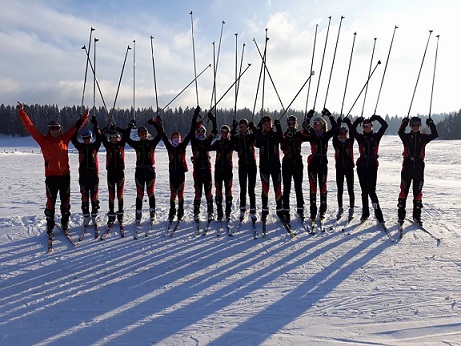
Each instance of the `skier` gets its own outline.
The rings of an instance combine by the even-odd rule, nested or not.
[[[223,217],[223,184],[225,191],[225,217],[227,222],[229,222],[230,218],[232,202],[233,164],[233,151],[236,149],[234,143],[231,139],[230,127],[226,125],[223,125],[220,130],[220,136],[210,145],[210,151],[216,151],[214,176],[215,180],[215,200],[217,212],[217,220],[221,221]]]
[[[303,122],[304,131],[310,134],[309,139],[311,147],[311,153],[308,157],[308,173],[310,189],[310,216],[311,222],[315,221],[318,210],[321,223],[324,219],[327,208],[327,182],[328,164],[327,155],[328,143],[336,131],[337,123],[327,108],[323,108],[321,116],[315,117],[312,121],[312,127],[310,123],[315,111],[310,110],[307,115],[307,119]],[[320,193],[320,208],[318,209],[316,200],[317,196],[317,182]],[[327,124],[323,117],[328,115],[332,128],[329,130]]]
[[[263,237],[265,234],[265,227],[269,211],[268,204],[268,198],[270,178],[272,178],[273,187],[275,195],[276,207],[276,214],[285,226],[287,222],[282,203],[281,176],[281,167],[279,150],[281,142],[283,141],[283,134],[279,119],[274,120],[275,129],[272,128],[272,119],[268,116],[263,116],[258,126],[255,145],[259,150],[259,168],[262,187],[261,199],[262,201],[262,213],[261,217],[263,222]]]
[[[211,133],[206,137],[206,129],[202,121],[197,121],[201,109],[198,105],[194,112],[194,113],[191,125],[191,132],[194,131],[194,136],[191,136],[192,155],[191,159],[193,163],[193,174],[195,195],[194,200],[194,220],[196,223],[198,233],[199,231],[199,217],[202,194],[204,191],[207,205],[208,224],[213,220],[213,207],[212,184],[211,164],[209,151],[211,143],[217,134],[217,126],[215,117],[210,111],[207,115],[212,122],[213,126]]]
[[[99,170],[98,153],[101,143],[101,135],[98,126],[98,122],[96,116],[92,115],[91,122],[93,126],[93,132],[89,130],[83,130],[81,133],[83,143],[79,142],[78,137],[78,131],[75,132],[71,140],[74,146],[79,151],[79,181],[81,197],[82,202],[81,207],[84,220],[83,226],[86,231],[90,221],[90,202],[91,204],[91,217],[94,227],[95,239],[98,235],[97,218],[99,207],[100,209],[98,196],[99,190]],[[95,140],[93,141],[93,134],[94,132]]]
[[[297,130],[298,124],[296,116],[291,115],[287,117],[287,130],[283,136],[283,141],[281,147],[284,155],[282,161],[283,189],[283,205],[285,216],[287,223],[290,223],[290,198],[291,182],[293,178],[297,205],[296,212],[300,219],[304,221],[304,200],[302,187],[304,167],[302,160],[301,149],[302,143],[308,140],[309,136],[306,132]]]
[[[106,159],[107,181],[109,197],[108,227],[111,227],[115,221],[116,217],[122,230],[123,228],[124,206],[123,196],[125,180],[125,152],[126,136],[122,137],[121,134],[123,130],[121,129],[117,129],[113,124],[103,132],[105,132],[102,138],[102,142],[106,150]],[[118,203],[118,209],[115,214],[115,200],[116,196]],[[105,135],[107,132],[109,139]]]
[[[343,118],[339,117],[337,120],[338,127],[336,135],[333,138],[333,146],[335,150],[335,161],[336,177],[337,193],[338,211],[336,217],[338,221],[344,212],[343,205],[344,177],[346,181],[349,198],[349,204],[348,221],[352,220],[354,213],[355,200],[354,183],[354,166],[355,168],[353,147],[355,142],[354,138],[348,136],[348,128],[357,126],[357,124],[351,124],[350,118]],[[349,127],[341,126],[342,121]]]
[[[364,121],[363,117],[359,117],[353,124],[358,124],[362,123],[363,134],[359,134],[354,126],[350,126],[350,135],[356,139],[359,146],[359,151],[360,155],[356,162],[357,172],[362,193],[362,212],[361,221],[363,222],[369,218],[369,206],[368,197],[370,197],[376,218],[380,224],[384,224],[384,220],[383,215],[376,192],[377,174],[379,164],[378,159],[379,143],[388,126],[387,122],[380,115],[374,115]],[[382,127],[375,133],[373,130],[373,121],[378,121]]]
[[[73,134],[81,128],[86,122],[88,118],[88,110],[79,118],[74,126],[64,133],[61,132],[61,125],[56,121],[49,122],[47,134],[43,135],[34,125],[26,112],[22,103],[18,103],[17,108],[18,115],[26,130],[34,139],[39,144],[45,163],[45,176],[46,196],[47,198],[45,212],[47,224],[47,233],[51,237],[55,223],[55,206],[58,194],[59,193],[61,204],[60,208],[61,212],[61,223],[63,232],[67,234],[69,228],[68,224],[70,216],[70,172],[68,156],[68,145]]]
[[[425,165],[424,161],[425,155],[425,147],[429,142],[438,137],[437,129],[432,119],[428,118],[426,122],[432,132],[429,134],[423,134],[420,132],[421,124],[421,120],[420,117],[404,118],[399,129],[398,134],[404,146],[403,157],[403,161],[401,173],[401,177],[400,192],[398,202],[398,221],[401,226],[404,221],[406,213],[406,201],[409,191],[411,182],[413,181],[413,221],[422,226],[421,216],[422,202],[422,189],[424,181],[424,171]],[[405,134],[405,128],[410,124],[411,131]]]
[[[134,140],[130,138],[130,130],[136,126],[135,120],[131,120],[124,134],[125,139],[128,144],[136,150],[136,160],[135,179],[137,192],[136,203],[136,209],[135,220],[136,226],[140,226],[142,215],[142,208],[144,192],[144,188],[145,186],[149,202],[149,211],[151,225],[155,219],[155,210],[156,206],[155,201],[155,182],[156,178],[155,165],[155,149],[161,138],[161,134],[157,127],[157,134],[155,138],[151,139],[147,128],[143,126],[138,127],[137,132],[140,140]],[[147,123],[150,125],[156,125],[155,119],[150,119]]]
[[[184,215],[184,198],[185,178],[185,174],[188,170],[186,159],[186,149],[193,133],[189,132],[183,140],[180,132],[174,131],[171,135],[169,141],[160,116],[157,116],[158,121],[161,135],[162,135],[162,139],[168,152],[169,162],[170,199],[170,207],[168,217],[170,225],[173,220],[177,211],[177,222],[181,221]],[[176,197],[178,200],[178,207],[176,211]]]
[[[238,122],[235,120],[233,124],[233,130],[232,137],[238,156],[238,173],[240,189],[240,222],[243,221],[246,210],[246,201],[247,191],[248,191],[250,206],[250,214],[253,225],[256,221],[256,196],[255,192],[257,169],[255,151],[256,128],[253,123],[242,117]],[[239,130],[237,132],[237,126]]]

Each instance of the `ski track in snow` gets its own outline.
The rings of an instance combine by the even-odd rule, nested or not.
[[[144,230],[148,227],[148,212],[144,201],[143,229],[138,240],[134,240],[134,153],[128,149],[125,192],[125,238],[120,238],[117,222],[104,242],[93,238],[93,228],[89,227],[84,239],[75,247],[57,230],[52,254],[46,254],[46,225],[43,213],[44,193],[43,160],[31,138],[18,152],[6,149],[0,156],[2,171],[0,191],[9,201],[0,206],[0,339],[3,344],[59,345],[63,344],[128,345],[234,345],[238,344],[299,345],[377,344],[382,345],[461,345],[460,299],[461,295],[460,203],[458,179],[461,159],[447,156],[461,146],[461,141],[436,141],[428,145],[423,215],[424,226],[436,237],[442,239],[440,245],[430,236],[409,223],[405,223],[403,240],[392,243],[372,218],[359,229],[360,208],[356,206],[355,217],[350,226],[351,233],[328,230],[336,213],[336,192],[333,157],[329,154],[328,204],[327,232],[313,236],[307,234],[298,219],[293,216],[292,225],[298,236],[292,240],[276,217],[272,186],[269,197],[271,211],[267,225],[267,238],[261,238],[261,221],[257,219],[258,239],[253,240],[251,222],[247,216],[239,232],[232,237],[216,235],[217,221],[213,222],[207,236],[196,236],[191,214],[193,194],[191,173],[186,178],[186,215],[174,237],[164,236],[169,204],[167,157],[165,149],[160,146],[156,152],[157,180],[156,184],[157,220],[153,231],[145,239]],[[385,136],[381,142],[377,193],[392,237],[397,240],[396,206],[400,183],[401,145],[397,136]],[[77,154],[71,151],[72,184],[70,233],[76,241],[81,232],[80,196],[77,179]],[[106,230],[107,191],[104,166],[105,152],[100,151],[100,235]],[[238,180],[234,170],[233,228],[238,225]],[[205,202],[202,201],[201,225],[205,226]],[[356,199],[360,204],[360,192],[356,176]],[[260,187],[257,183],[257,203],[260,208]],[[308,184],[304,184],[306,202]],[[303,146],[305,160],[308,147]]]

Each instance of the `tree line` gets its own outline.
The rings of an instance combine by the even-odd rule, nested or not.
[[[25,109],[35,126],[44,134],[47,130],[48,123],[53,120],[58,121],[64,129],[70,128],[83,112],[82,106],[67,106],[60,108],[56,105],[36,105],[25,105]],[[184,134],[188,132],[195,107],[178,108],[167,108],[160,116],[167,132],[178,131]],[[461,111],[445,114],[433,114],[432,117],[436,123],[440,139],[461,139]],[[132,109],[114,109],[112,115],[113,122],[117,127],[125,128],[131,119],[135,119],[138,126],[145,125],[148,120],[156,116],[155,111],[151,108],[138,108],[135,113]],[[16,106],[0,104],[0,118],[2,122],[0,133],[13,136],[29,136],[16,114]],[[231,125],[234,119],[238,120],[244,118],[257,124],[261,117],[261,113],[255,114],[247,107],[236,111],[232,109],[219,109],[216,113],[218,125]],[[400,126],[402,117],[385,115],[384,118],[389,125],[386,135],[396,135]],[[90,115],[96,115],[101,129],[108,125],[108,115],[104,106],[90,110]],[[301,127],[304,116],[304,111],[290,110],[286,114],[296,116]],[[273,119],[279,119],[282,115],[283,111],[272,111],[268,110],[264,111],[264,115],[268,115]],[[205,121],[205,126],[211,131],[211,122]],[[426,116],[420,116],[425,124]],[[282,127],[285,128],[285,123],[282,118]],[[207,115],[202,111],[202,117]],[[338,114],[332,114],[337,118]],[[351,116],[352,121],[356,118]]]

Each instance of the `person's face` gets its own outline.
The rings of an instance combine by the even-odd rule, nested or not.
[[[196,138],[203,139],[205,136],[205,129],[201,128],[197,128],[199,129],[196,129],[195,134]]]
[[[287,121],[287,128],[291,130],[293,130],[297,128],[297,122],[292,120],[288,120],[290,121]]]
[[[147,131],[141,131],[139,132],[138,133],[138,137],[139,135],[140,139],[144,140],[147,139]]]
[[[229,131],[226,129],[221,129],[221,138],[224,139],[228,139],[229,137]]]
[[[345,140],[348,138],[348,134],[347,131],[342,131],[338,133],[338,137],[339,139],[344,141]]]
[[[370,133],[372,130],[373,129],[373,125],[370,123],[366,124],[363,124],[362,127],[364,133]]]
[[[271,121],[267,121],[263,123],[262,126],[264,132],[266,132],[270,131],[270,130],[272,126],[272,122]]]
[[[171,137],[173,138],[171,139],[173,144],[175,145],[179,145],[177,144],[181,143],[181,136],[179,135],[175,135]]]
[[[318,131],[322,130],[323,126],[324,125],[320,122],[315,122],[314,121],[313,126],[314,131],[318,132]]]
[[[92,137],[83,137],[83,142],[86,144],[88,144],[92,142]]]
[[[116,143],[120,140],[120,135],[118,134],[112,134],[109,136],[111,143],[115,144]]]
[[[418,132],[420,131],[421,123],[411,124],[410,122],[410,127],[412,132]]]
[[[56,126],[52,126],[49,128],[51,136],[56,137],[58,137],[60,135],[61,131],[61,127],[58,125],[54,125]]]
[[[248,133],[248,128],[249,128],[247,124],[243,123],[242,122],[239,126],[239,130],[241,134],[244,134]]]

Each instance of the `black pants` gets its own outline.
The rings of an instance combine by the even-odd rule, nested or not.
[[[289,217],[290,205],[290,201],[291,183],[293,179],[297,205],[297,213],[302,216],[304,215],[304,200],[302,186],[304,167],[302,161],[295,163],[291,161],[285,160],[282,164],[283,186],[283,203],[284,211],[287,217]]]
[[[51,233],[53,229],[54,225],[55,210],[55,206],[58,194],[59,194],[61,203],[60,209],[61,211],[61,221],[63,228],[67,229],[70,215],[70,173],[62,176],[52,176],[46,177],[45,181],[47,201],[45,211],[48,232]]]
[[[150,210],[151,209],[155,210],[155,194],[154,196],[155,187],[156,173],[153,167],[136,167],[135,175],[136,187],[137,191],[136,204],[136,210],[141,212],[143,201],[144,191],[144,187],[146,187],[147,196],[148,196]]]
[[[233,175],[232,170],[226,171],[221,170],[223,169],[215,169],[215,200],[217,208],[217,214],[218,220],[222,219],[223,215],[223,205],[222,207],[223,199],[223,186],[225,191],[225,210],[226,218],[230,218],[231,209],[232,203],[232,191]]]
[[[352,208],[355,206],[354,180],[354,168],[346,169],[337,166],[336,171],[337,196],[338,207],[341,208],[343,207],[343,200],[344,182],[344,178],[346,178],[346,181],[349,198],[349,207]]]
[[[402,168],[401,174],[401,178],[400,191],[398,203],[399,210],[398,211],[398,216],[399,220],[404,220],[406,213],[406,202],[409,192],[411,183],[413,183],[413,217],[419,220],[421,216],[422,202],[422,190],[424,183],[424,173],[425,165],[424,161],[404,161]]]
[[[361,195],[362,199],[362,218],[367,218],[369,215],[369,206],[368,197],[370,198],[376,217],[379,222],[383,222],[383,215],[381,209],[379,205],[379,201],[376,193],[377,175],[378,167],[375,165],[357,165],[357,172],[362,193]]]
[[[262,191],[261,195],[262,205],[262,219],[265,220],[269,212],[268,205],[268,198],[270,179],[272,179],[274,194],[275,192],[276,209],[277,217],[282,218],[284,214],[283,211],[282,199],[281,180],[281,171],[280,166],[270,167],[260,165],[260,174]]]
[[[253,165],[239,165],[238,169],[238,173],[240,189],[240,210],[245,212],[246,208],[246,197],[248,192],[250,207],[250,213],[256,213],[256,196],[255,191],[257,171],[256,161]]]
[[[327,209],[327,181],[328,167],[326,162],[324,163],[312,163],[308,164],[308,172],[310,191],[310,212],[312,220],[316,218],[318,208],[317,207],[316,199],[317,197],[317,183],[320,191],[320,215],[323,216]]]
[[[114,208],[115,204],[115,197],[118,201],[118,213],[123,213],[123,196],[125,180],[124,170],[115,171],[107,170],[107,181],[109,196],[109,214],[114,214],[115,212]]]

